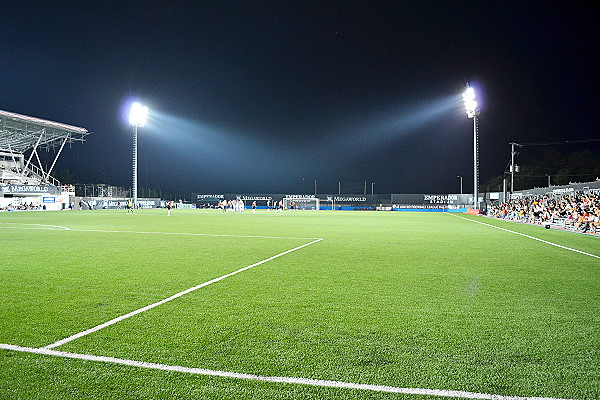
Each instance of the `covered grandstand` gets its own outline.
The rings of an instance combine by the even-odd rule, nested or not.
[[[69,197],[74,195],[74,188],[63,185],[50,174],[65,146],[74,142],[83,142],[89,133],[87,129],[66,124],[0,110],[0,208],[21,207],[26,206],[50,209],[59,209],[66,208],[70,202]],[[49,165],[43,163],[40,154],[41,150],[52,151],[53,157]]]

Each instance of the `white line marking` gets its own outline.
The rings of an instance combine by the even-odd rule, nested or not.
[[[167,235],[203,236],[216,237],[254,238],[279,239],[315,240],[319,238],[296,237],[272,236],[250,235],[219,234],[196,233],[178,232],[133,231],[113,230],[102,230],[80,229],[51,225],[30,224],[19,224],[22,225],[55,227],[60,229],[50,229],[53,230],[67,230],[77,232],[89,232],[112,233],[146,234]],[[0,227],[0,228],[11,229],[47,229],[45,228],[25,228],[9,226],[7,227]],[[5,223],[3,224],[16,225],[19,223]]]
[[[2,223],[4,224],[11,225],[18,225],[37,226],[44,227],[59,228],[57,229],[50,229],[53,230],[70,230],[70,228],[62,226],[51,225],[35,224],[15,223]],[[20,228],[17,226],[16,229],[49,229],[47,228]],[[15,229],[15,228],[10,226],[8,227],[1,226],[0,228],[11,228]]]
[[[242,373],[169,365],[94,355],[74,353],[52,350],[45,348],[33,348],[4,344],[0,344],[0,349],[83,360],[118,364],[136,367],[201,375],[212,376],[279,383],[308,385],[312,386],[364,390],[379,392],[386,392],[416,395],[424,395],[473,399],[506,400],[568,400],[548,397],[530,397],[508,396],[453,390],[410,388],[404,388],[391,386],[364,384],[339,381],[292,377],[266,376]]]
[[[217,282],[249,269],[265,263],[282,256],[303,248],[323,240],[324,239],[317,239],[310,242],[278,254],[256,263],[242,268],[235,271],[195,286],[173,295],[167,298],[149,305],[126,314],[94,327],[48,345],[43,348],[50,349],[64,344],[102,329],[153,308],[201,288]]]
[[[585,252],[575,249],[564,246],[551,242],[541,239],[528,235],[518,232],[507,229],[471,219],[449,213],[448,215],[466,220],[501,230],[519,235],[535,240],[554,246],[567,250],[575,252],[592,257],[600,259],[600,256]]]
[[[279,239],[287,239],[310,240],[314,240],[319,238],[286,237],[278,236],[277,237],[256,235],[245,235],[223,234],[190,233],[171,232],[135,231],[106,230],[96,230],[76,229],[72,228],[69,230],[79,232],[90,232],[113,233],[119,233],[142,234],[149,234],[172,235],[204,236],[221,237],[250,238],[256,238]]]

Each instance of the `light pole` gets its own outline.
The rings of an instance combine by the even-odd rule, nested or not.
[[[371,187],[371,195],[375,194],[374,193],[374,186],[375,182],[372,182]]]
[[[129,120],[130,123],[133,127],[133,155],[132,178],[132,186],[133,208],[137,207],[138,200],[137,195],[137,139],[138,127],[140,128],[144,126],[146,122],[148,110],[148,107],[144,106],[137,102],[134,102],[131,107],[130,111]]]
[[[462,196],[463,192],[463,177],[461,176],[457,176],[457,178],[460,178],[460,193]]]
[[[510,192],[512,196],[512,194],[514,190],[514,173],[518,173],[520,169],[519,165],[515,165],[515,157],[518,153],[516,152],[515,147],[522,147],[522,145],[517,143],[512,142],[508,144],[512,145],[511,146],[511,162],[510,166],[511,182],[511,188]]]
[[[473,206],[475,210],[479,208],[478,194],[479,174],[479,161],[478,140],[477,117],[480,113],[477,102],[475,101],[476,95],[474,90],[472,87],[468,87],[466,91],[462,95],[464,100],[466,112],[469,118],[473,118],[473,124],[474,164],[474,193]]]

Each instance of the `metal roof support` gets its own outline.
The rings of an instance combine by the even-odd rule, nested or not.
[[[10,145],[10,143],[7,143],[8,149],[11,155],[12,160],[14,165],[15,165],[16,171],[19,175],[21,172],[19,166],[19,162],[18,164],[14,156],[14,153]]]
[[[41,133],[36,143],[33,148],[33,150],[24,167],[24,171],[27,170],[28,167],[30,163],[32,156],[33,158],[34,152],[37,156],[36,150],[37,146],[38,146],[45,131],[45,128],[38,132],[42,132]],[[39,158],[38,156],[38,160],[39,162]]]
[[[48,181],[50,174],[50,173],[54,167],[56,162],[69,138],[69,136],[66,136],[63,141],[58,152],[57,153],[49,169],[46,173],[45,180]]]
[[[70,125],[0,110],[0,151],[6,151],[10,152],[18,174],[25,178],[26,172],[30,170],[44,180],[59,184],[50,174],[67,142],[71,145],[74,141],[83,142],[89,133],[86,129]],[[48,171],[44,170],[38,150],[39,148],[54,149],[59,149]],[[31,150],[31,154],[27,158],[26,163],[22,164],[25,159],[25,152]],[[35,153],[39,168],[32,162]],[[17,164],[16,155],[18,155],[20,163]]]
[[[42,173],[41,175],[43,176],[44,174],[43,166],[36,148],[35,147],[33,151],[35,152],[36,158],[37,159],[39,168]],[[33,165],[34,164],[30,165],[33,166]]]

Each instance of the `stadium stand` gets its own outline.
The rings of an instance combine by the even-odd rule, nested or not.
[[[542,225],[548,228],[552,227],[585,233],[600,234],[600,196],[596,193],[589,193],[577,192],[572,194],[558,195],[535,195],[511,200],[507,202],[491,206],[488,212],[488,216],[513,221],[532,224]]]
[[[50,174],[66,144],[84,141],[89,132],[83,128],[0,110],[0,209],[12,207],[16,209],[25,207],[29,209],[42,208],[59,209],[64,208],[70,204],[69,197],[74,195],[74,188],[70,186],[62,186],[60,182]],[[49,165],[42,163],[39,152],[41,150],[53,150],[54,158]]]

